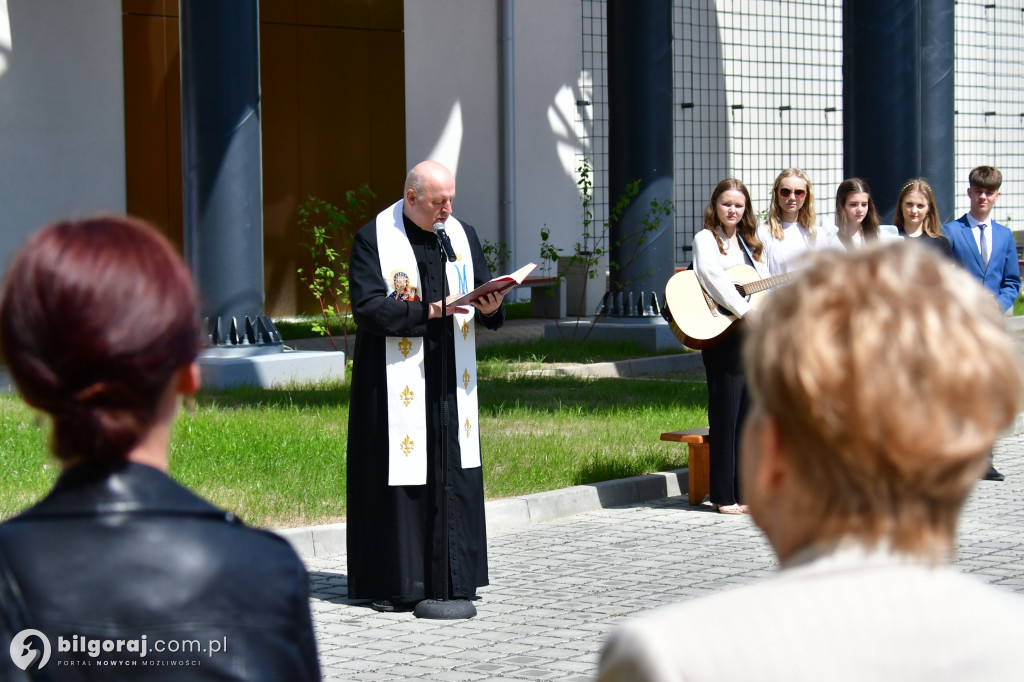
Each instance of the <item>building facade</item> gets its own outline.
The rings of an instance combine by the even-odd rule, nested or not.
[[[578,168],[585,157],[593,172],[595,220],[603,221],[608,201],[604,0],[264,0],[260,1],[266,311],[273,316],[313,310],[315,304],[294,274],[305,258],[295,214],[304,197],[314,195],[342,205],[346,191],[367,183],[378,195],[374,210],[398,199],[406,169],[423,158],[436,158],[451,167],[459,182],[455,213],[477,227],[483,239],[511,250],[509,268],[540,259],[541,230],[547,229],[552,243],[568,252],[583,234]],[[0,0],[0,197],[5,223],[0,233],[0,263],[4,263],[32,230],[59,217],[128,210],[151,220],[180,244],[181,219],[180,116],[176,0]],[[812,178],[820,220],[831,221],[835,188],[842,179],[842,0],[676,0],[673,19],[675,78],[675,262],[689,263],[689,245],[712,187],[723,177],[738,176],[749,186],[756,212],[767,209],[772,179],[784,167],[801,166]],[[995,216],[1013,228],[1024,212],[1024,0],[956,2],[956,214],[967,210],[966,172],[983,162],[1000,167],[1006,180]]]

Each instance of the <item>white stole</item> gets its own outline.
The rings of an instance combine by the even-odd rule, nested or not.
[[[388,483],[392,486],[427,484],[427,412],[431,407],[426,403],[424,337],[390,337],[385,337],[386,357],[388,432]],[[450,422],[448,428],[457,430],[463,469],[480,467],[474,314],[476,309],[470,307],[470,313],[451,315],[446,322],[455,324],[454,345],[457,414],[461,423]],[[396,282],[404,275],[407,279],[406,293],[412,292],[419,300],[421,290],[418,265],[406,234],[403,219],[403,200],[399,201],[376,216],[376,230],[381,271],[390,297],[396,293]],[[460,222],[451,215],[444,224],[457,257],[455,262],[446,262],[446,277],[449,291],[460,295],[470,292],[474,279],[473,264],[468,240]]]

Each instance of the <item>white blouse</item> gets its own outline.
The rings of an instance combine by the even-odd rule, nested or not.
[[[845,249],[838,237],[838,229],[834,226],[818,226],[813,242],[807,229],[799,223],[791,223],[783,222],[783,239],[774,239],[767,225],[759,227],[759,236],[766,247],[768,267],[772,276],[788,273],[799,267],[799,263],[808,251],[825,249]]]
[[[702,229],[697,232],[692,242],[693,256],[693,268],[701,284],[714,299],[734,314],[742,318],[751,308],[749,301],[736,290],[735,284],[726,272],[728,268],[738,265],[749,264],[743,244],[729,248],[729,243],[722,230],[715,228],[727,247],[725,255],[721,253],[714,235],[710,230]],[[767,262],[753,261],[753,266],[762,279],[769,275]]]
[[[878,239],[879,242],[898,240],[902,239],[895,225],[879,224]],[[858,249],[864,247],[864,237],[862,231],[853,236],[852,247]],[[838,238],[839,227],[835,226],[836,233]]]

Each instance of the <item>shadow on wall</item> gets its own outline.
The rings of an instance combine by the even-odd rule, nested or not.
[[[736,173],[731,167],[730,128],[742,126],[742,104],[737,108],[727,102],[721,32],[714,0],[698,0],[675,9],[674,106],[675,263],[690,263],[692,237],[702,226],[703,211],[717,181]],[[544,153],[530,157],[530,172],[533,177],[550,179],[559,175],[567,191],[558,193],[572,199],[566,210],[577,219],[574,225],[549,225],[556,245],[569,250],[582,233],[577,169],[584,155],[591,161],[594,186],[595,217],[600,225],[616,198],[607,196],[607,143],[608,127],[607,74],[602,60],[584,55],[584,68],[572,85],[566,84],[557,70],[539,69],[529,75],[538,91],[554,93],[553,99],[545,104],[545,115],[554,145],[546,146]],[[519,209],[520,243],[532,245],[544,220],[529,221],[529,212]],[[520,181],[518,196],[526,196],[527,181]]]

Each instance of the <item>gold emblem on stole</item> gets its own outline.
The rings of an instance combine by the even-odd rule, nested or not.
[[[463,320],[461,326],[461,330],[464,340],[466,340],[468,336],[468,320]]]
[[[413,449],[414,443],[407,434],[405,438],[400,444],[400,448],[406,457],[408,457]]]
[[[411,349],[412,345],[407,337],[403,337],[401,341],[399,341],[397,346],[400,351],[403,355],[403,357],[408,358],[409,353]]]
[[[464,369],[464,373],[463,373],[462,377],[464,388],[468,390],[469,383],[471,377],[468,371],[468,369]]]
[[[399,397],[407,408],[414,399],[414,392],[410,390],[409,386],[405,386]]]
[[[467,438],[469,437],[471,432],[472,428],[471,424],[468,418],[467,418],[464,425],[464,430],[465,428]]]

